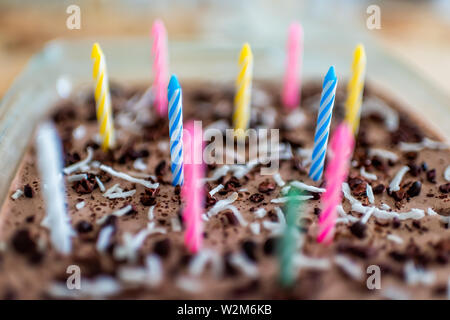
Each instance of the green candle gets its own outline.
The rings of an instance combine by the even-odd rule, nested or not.
[[[293,285],[295,279],[294,268],[294,263],[293,259],[298,247],[299,233],[297,222],[302,209],[302,201],[299,196],[303,195],[301,191],[293,187],[291,187],[287,196],[288,200],[285,206],[284,211],[286,215],[286,227],[279,241],[278,250],[280,269],[280,276],[279,278],[282,286],[289,287]]]

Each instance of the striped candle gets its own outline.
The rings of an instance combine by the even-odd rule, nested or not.
[[[312,162],[309,174],[310,178],[316,181],[320,180],[322,176],[326,153],[333,108],[334,107],[335,95],[337,84],[337,78],[335,72],[334,66],[331,66],[326,75],[323,82],[323,86],[318,114],[317,123],[314,140],[314,146],[312,156]]]
[[[46,215],[41,223],[50,230],[50,239],[52,244],[57,251],[63,254],[70,254],[72,247],[72,238],[75,234],[70,222],[70,218],[66,206],[66,198],[63,171],[63,158],[61,142],[54,126],[50,123],[45,123],[40,125],[37,131],[36,145],[37,151],[37,161],[40,177],[41,175],[41,190],[46,208]]]
[[[250,121],[250,113],[251,93],[252,85],[253,63],[253,55],[250,47],[248,43],[245,43],[240,52],[239,62],[240,68],[236,83],[236,92],[234,102],[234,108],[233,121],[235,132],[238,137],[242,137],[247,129]]]
[[[344,121],[336,129],[332,136],[330,145],[332,153],[332,157],[327,166],[325,174],[326,186],[326,190],[322,197],[322,210],[319,219],[319,233],[317,239],[318,242],[322,242],[327,244],[331,243],[333,239],[337,215],[337,207],[342,201],[342,185],[347,177],[349,169],[351,156],[353,152],[354,142],[354,138],[350,128]]]
[[[204,165],[202,160],[203,148],[203,134],[201,129],[195,128],[194,122],[190,121],[185,127],[186,133],[183,138],[185,147],[184,154],[184,162],[185,182],[182,188],[182,194],[185,204],[182,217],[186,227],[185,236],[184,234],[185,245],[191,253],[197,253],[201,247],[203,236],[203,227],[202,214],[204,210],[204,185],[201,183],[204,177]],[[195,161],[198,157],[200,161]]]
[[[171,169],[173,177],[172,184],[174,186],[179,185],[183,185],[184,176],[183,167],[183,127],[182,104],[182,90],[176,76],[172,75],[168,86],[169,116],[170,151],[171,153]]]
[[[97,118],[99,125],[99,131],[101,139],[101,146],[104,151],[113,148],[115,143],[113,118],[110,94],[106,64],[105,58],[101,49],[98,43],[94,43],[92,48],[91,57],[94,61],[93,72],[93,76],[95,83],[95,90],[96,112]]]
[[[153,89],[155,100],[155,105],[157,113],[161,116],[167,115],[167,94],[168,72],[168,60],[167,37],[167,33],[162,21],[156,20],[152,27],[153,44],[152,48],[154,81],[153,85]]]
[[[347,99],[345,104],[346,112],[346,120],[355,135],[358,130],[360,118],[360,112],[362,101],[364,86],[365,76],[366,62],[366,58],[364,46],[360,44],[355,48],[354,55],[352,66],[352,75],[347,87]]]
[[[282,100],[283,104],[288,111],[292,110],[299,106],[300,102],[301,74],[301,69],[303,45],[303,31],[301,25],[295,22],[290,25],[287,46],[287,58],[285,75],[282,93]]]

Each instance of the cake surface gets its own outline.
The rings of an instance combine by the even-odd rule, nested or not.
[[[450,163],[450,150],[420,123],[416,123],[395,104],[378,96],[368,88],[365,92],[360,127],[345,195],[337,224],[334,242],[329,247],[316,242],[320,209],[320,192],[309,192],[314,197],[305,204],[299,228],[304,235],[304,244],[295,259],[298,275],[294,287],[287,289],[280,287],[276,246],[283,224],[283,190],[294,181],[318,188],[325,187],[323,182],[315,183],[307,176],[321,89],[316,83],[307,84],[303,90],[301,107],[289,115],[281,109],[278,85],[268,83],[255,83],[253,93],[251,128],[278,128],[284,152],[276,175],[260,175],[261,165],[250,166],[231,164],[227,173],[221,165],[208,164],[203,249],[196,255],[189,254],[183,243],[182,202],[179,189],[171,185],[168,119],[158,119],[151,108],[151,95],[140,88],[112,86],[112,98],[118,143],[114,151],[105,153],[99,148],[96,136],[98,130],[92,93],[82,91],[56,106],[52,116],[63,142],[66,167],[88,158],[88,149],[92,150],[92,161],[65,177],[68,199],[68,210],[74,231],[72,255],[62,256],[52,248],[47,229],[41,225],[45,212],[33,143],[27,150],[0,213],[0,298],[31,299],[55,298],[200,299],[367,299],[391,298],[446,299],[450,276],[450,205],[449,200],[450,182],[444,177]],[[231,128],[233,87],[222,84],[183,83],[183,120],[201,120],[204,127]],[[100,163],[133,177],[160,184],[158,188],[150,189],[114,176],[99,168]],[[80,266],[82,285],[81,290],[67,290],[67,268],[72,265]],[[344,86],[339,84],[331,130],[344,118]],[[368,289],[369,266],[378,266],[381,271],[381,289]],[[136,190],[130,197],[110,199],[99,189],[102,184],[107,191],[118,183],[122,193]],[[212,213],[217,202],[227,198],[238,210],[238,214],[228,209]],[[400,181],[400,191],[389,191],[389,185],[404,166],[409,169]],[[70,182],[70,176],[87,173],[87,179]],[[375,199],[367,196],[367,184],[371,186]],[[370,207],[377,207],[368,213]]]

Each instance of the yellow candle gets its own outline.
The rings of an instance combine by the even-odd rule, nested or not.
[[[239,63],[240,68],[236,83],[236,92],[234,102],[234,106],[233,123],[235,131],[238,137],[242,137],[248,127],[250,119],[250,112],[251,90],[252,85],[253,63],[253,56],[249,44],[245,43],[240,52]]]
[[[111,102],[105,58],[101,49],[98,43],[94,43],[92,50],[91,57],[94,61],[93,72],[93,78],[95,82],[95,90],[96,112],[97,118],[99,125],[99,131],[102,141],[101,146],[104,151],[114,147],[115,142],[113,118],[112,111]]]
[[[359,44],[354,51],[354,55],[352,67],[352,75],[347,87],[347,99],[345,104],[346,110],[346,120],[349,124],[352,130],[355,135],[359,126],[360,116],[360,112],[362,101],[363,92],[364,86],[366,63],[366,57],[364,47],[362,44]]]

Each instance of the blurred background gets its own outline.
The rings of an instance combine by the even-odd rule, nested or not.
[[[154,19],[158,17],[164,20],[171,40],[208,40],[218,42],[241,42],[250,38],[254,41],[270,43],[274,39],[285,36],[286,30],[291,20],[313,19],[325,28],[332,28],[337,32],[366,33],[388,51],[397,56],[417,70],[438,87],[450,95],[450,82],[447,77],[450,72],[450,0],[333,0],[154,0],[72,0],[68,1],[56,0],[51,1],[39,0],[0,0],[0,99],[33,54],[37,52],[49,41],[56,38],[70,38],[147,35]],[[67,7],[74,4],[81,8],[81,30],[69,30],[66,26],[66,21],[70,14],[66,13]],[[367,20],[371,14],[366,11],[370,5],[379,5],[381,16],[381,29],[367,29]]]

